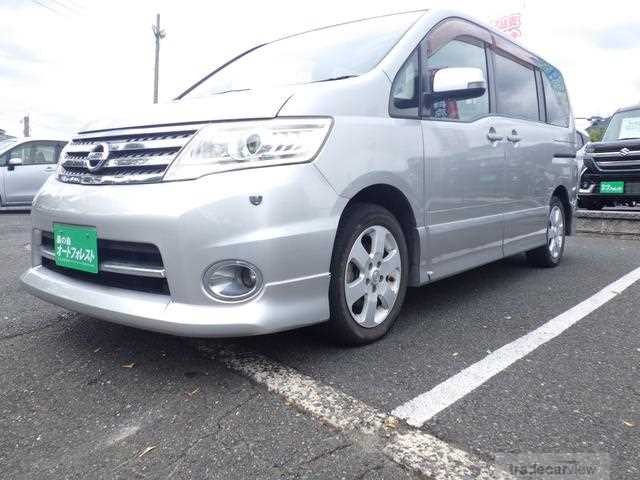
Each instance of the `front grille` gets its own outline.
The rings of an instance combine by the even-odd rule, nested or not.
[[[605,171],[618,171],[622,172],[629,171],[640,171],[640,144],[636,144],[625,142],[610,144],[596,144],[593,148],[593,152],[590,152],[594,162],[599,169]]]
[[[95,274],[79,271],[57,266],[54,259],[54,245],[52,232],[43,231],[41,245],[42,265],[47,268],[70,277],[97,284],[156,294],[170,295],[163,262],[161,255],[157,247],[151,244],[98,239],[99,272]]]
[[[151,183],[160,181],[179,152],[202,125],[185,125],[170,127],[140,128],[81,133],[66,146],[64,155],[60,160],[61,167],[58,176],[61,182],[94,185],[133,183]]]

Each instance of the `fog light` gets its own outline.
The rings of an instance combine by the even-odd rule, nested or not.
[[[248,268],[244,268],[241,275],[242,281],[245,287],[250,289],[255,287],[257,282],[257,276],[254,270]]]
[[[586,190],[587,189],[589,188],[590,184],[589,182],[585,181],[583,181],[581,185],[581,188]]]
[[[227,302],[234,302],[246,300],[258,294],[262,287],[262,277],[260,271],[254,266],[247,262],[239,260],[226,260],[212,265],[208,267],[203,276],[203,284],[205,291],[215,299]]]

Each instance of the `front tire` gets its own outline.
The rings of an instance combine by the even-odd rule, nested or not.
[[[358,203],[348,207],[339,226],[334,246],[331,265],[331,278],[329,294],[331,318],[328,323],[328,334],[331,340],[348,345],[361,345],[376,341],[387,333],[398,316],[405,297],[409,273],[408,251],[405,238],[399,222],[388,210],[373,204]]]
[[[564,250],[566,237],[566,213],[563,204],[557,196],[551,198],[546,235],[547,241],[545,245],[527,252],[527,260],[534,266],[549,268],[556,267],[560,262],[562,258]]]

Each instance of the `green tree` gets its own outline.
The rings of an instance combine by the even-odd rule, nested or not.
[[[597,142],[601,141],[603,136],[605,132],[605,128],[603,127],[592,127],[588,129],[588,131],[589,135],[592,142]]]

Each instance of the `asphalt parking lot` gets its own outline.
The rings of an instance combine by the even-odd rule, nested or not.
[[[19,289],[17,276],[28,267],[29,215],[0,214],[0,431],[0,462],[4,478],[310,478],[379,479],[420,478],[426,472],[385,452],[385,440],[406,427],[403,422],[385,424],[383,435],[366,435],[366,429],[341,428],[341,420],[318,414],[322,398],[305,403],[317,390],[338,392],[386,415],[482,361],[501,348],[533,332],[640,266],[640,243],[636,240],[570,237],[562,266],[555,269],[531,269],[519,255],[410,292],[401,317],[389,336],[374,345],[349,349],[328,345],[309,330],[245,339],[191,341],[122,327],[71,313],[37,300]],[[499,372],[413,429],[490,464],[496,452],[605,452],[611,455],[611,480],[640,478],[640,340],[639,334],[640,282],[632,282],[610,300]],[[286,385],[288,372],[299,372],[304,388],[294,395]],[[264,375],[255,359],[265,359],[274,376]],[[352,404],[340,418],[356,415]]]

